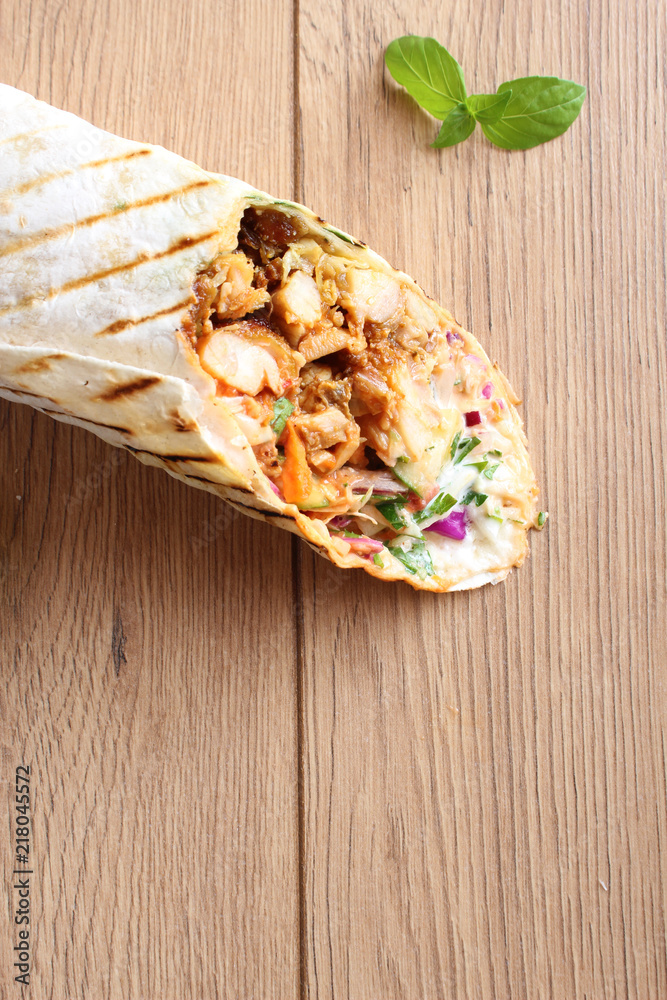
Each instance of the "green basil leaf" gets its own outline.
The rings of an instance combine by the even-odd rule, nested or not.
[[[403,36],[392,41],[385,52],[385,62],[393,78],[406,89],[419,104],[437,118],[444,119],[454,107],[466,99],[466,90],[462,70],[457,61],[434,38],[415,36]]]
[[[553,77],[534,76],[519,79],[502,84],[498,89],[498,95],[511,90],[511,96],[501,119],[494,123],[481,123],[484,133],[491,142],[504,149],[528,149],[561,135],[577,118],[586,95],[586,88],[573,82]]]
[[[507,90],[502,93],[471,95],[466,99],[466,105],[469,111],[478,122],[488,124],[493,124],[499,120],[503,115],[505,111],[512,94],[512,90]]]
[[[294,405],[285,397],[280,397],[273,403],[273,418],[270,423],[270,425],[277,437],[280,437],[285,427],[287,421],[294,409]]]
[[[460,103],[450,112],[442,123],[441,128],[435,141],[431,144],[431,148],[445,148],[453,146],[467,139],[474,130],[476,125],[475,119],[468,111],[464,103]]]
[[[387,545],[387,547],[393,555],[403,563],[410,573],[417,575],[422,579],[433,574],[434,570],[430,555],[423,540],[416,540],[412,545],[410,549],[405,550],[397,545]]]

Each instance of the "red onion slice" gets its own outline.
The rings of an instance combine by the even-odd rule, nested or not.
[[[461,540],[465,539],[467,533],[466,522],[466,516],[464,511],[455,511],[445,518],[434,522],[423,530],[437,533],[455,540]]]

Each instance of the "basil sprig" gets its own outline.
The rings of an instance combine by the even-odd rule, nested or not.
[[[479,122],[485,135],[492,143],[506,150],[527,149],[557,137],[567,130],[578,116],[586,94],[586,88],[574,82],[553,77],[534,76],[521,78],[501,84],[495,94],[467,95],[462,69],[452,55],[434,39],[415,36],[404,36],[391,42],[385,53],[385,62],[393,78],[408,90],[418,103],[443,123],[432,147],[439,148],[453,146],[469,137]]]

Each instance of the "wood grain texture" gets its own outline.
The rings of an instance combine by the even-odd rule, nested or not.
[[[500,587],[437,597],[336,570],[286,535],[228,513],[227,508],[85,435],[18,406],[0,405],[1,752],[4,795],[1,849],[9,873],[13,768],[24,758],[35,771],[34,998],[297,1000],[656,1000],[667,995],[665,848],[667,833],[665,746],[667,617],[665,465],[666,412],[665,93],[666,8],[663,4],[527,0],[378,5],[366,0],[192,3],[9,0],[0,6],[0,37],[11,40],[0,65],[0,78],[121,134],[153,141],[282,196],[295,196],[405,269],[476,334],[524,399],[523,413],[549,520],[527,564]],[[428,148],[437,127],[383,71],[382,52],[392,38],[407,32],[435,35],[457,56],[475,93],[527,73],[558,73],[589,85],[582,115],[566,136],[525,154],[497,151],[479,134],[451,151]],[[10,888],[0,937],[0,998],[18,995],[11,976]]]
[[[362,238],[416,278],[478,336],[525,400],[523,411],[545,507],[553,513],[547,531],[534,539],[532,560],[502,587],[435,599],[358,579],[329,595],[327,568],[303,552],[303,729],[306,995],[315,998],[649,998],[667,995],[664,912],[665,772],[665,436],[665,304],[664,129],[665,73],[659,54],[665,39],[664,8],[647,4],[512,3],[372,4],[353,0],[341,6],[302,4],[300,27],[301,196],[317,211]],[[382,51],[391,38],[408,32],[435,35],[457,56],[475,93],[517,76],[553,72],[588,84],[589,95],[579,121],[562,139],[525,154],[498,151],[479,134],[455,150],[433,151],[434,124],[383,72]],[[344,183],[330,184],[336,161],[345,163]]]
[[[190,490],[78,430],[56,424],[24,406],[2,406],[2,707],[3,851],[10,860],[10,792],[14,769],[23,759],[34,773],[34,962],[30,995],[41,999],[294,997],[299,978],[295,644],[291,590],[283,585],[292,558],[289,537],[247,521],[206,493]],[[125,135],[157,141],[209,165],[292,194],[292,6],[276,3],[267,18],[262,4],[77,3],[2,5],[1,36],[14,39],[11,67],[3,63],[3,79]],[[14,997],[20,988],[11,980],[14,934],[6,920],[0,958],[0,994]],[[271,50],[264,89],[254,85],[258,52]],[[257,642],[258,622],[274,624],[266,641]],[[239,131],[240,120],[259,124]]]

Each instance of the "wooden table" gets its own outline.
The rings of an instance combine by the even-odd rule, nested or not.
[[[150,0],[8,0],[0,6],[1,79],[129,137],[152,141],[282,196],[300,199],[410,272],[482,340],[524,399],[523,414],[549,520],[526,565],[497,588],[439,597],[335,570],[290,536],[224,512],[221,503],[25,407],[1,405],[2,759],[6,918],[0,938],[0,996],[13,998],[11,856],[14,769],[21,761],[32,766],[34,842],[32,997],[42,1000],[298,1000],[508,1000],[658,1000],[667,996],[665,926],[667,602],[665,572],[665,5],[654,0],[430,2]],[[455,150],[430,150],[436,126],[383,71],[383,49],[406,32],[435,35],[459,58],[473,92],[528,73],[556,73],[589,86],[581,117],[564,137],[527,153],[504,153],[477,134]]]

